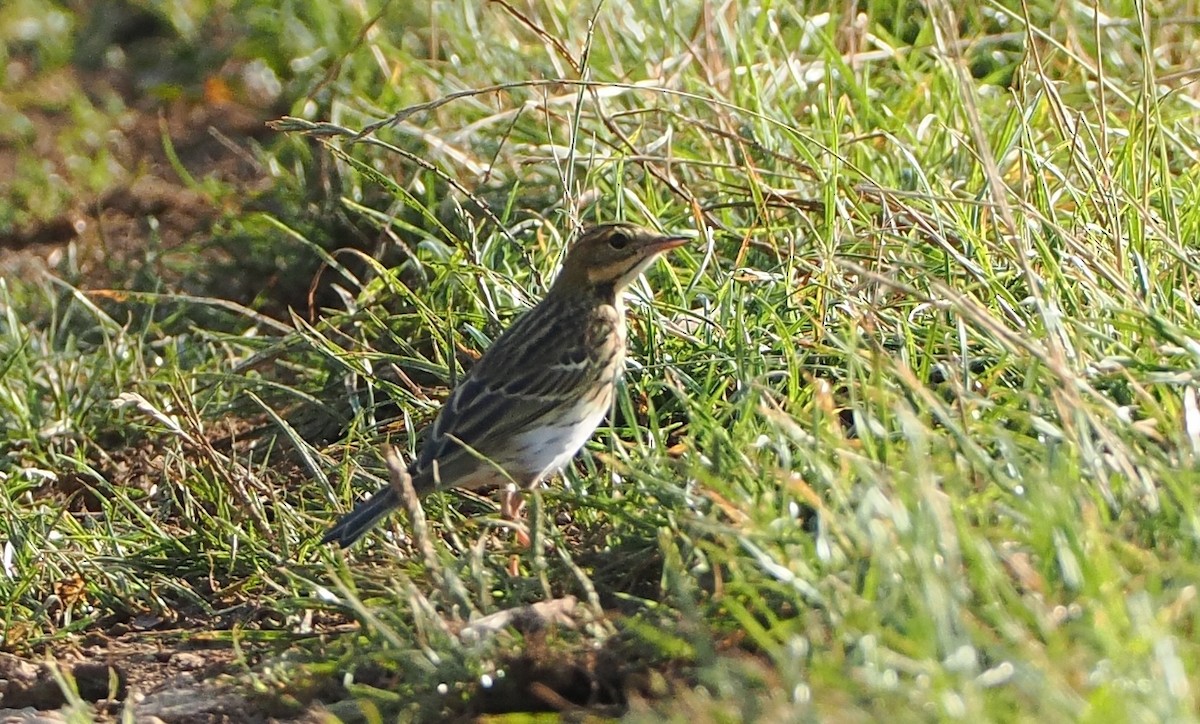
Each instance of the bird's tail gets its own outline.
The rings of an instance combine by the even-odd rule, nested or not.
[[[384,517],[399,506],[400,500],[392,486],[387,486],[360,503],[350,512],[339,519],[337,523],[325,533],[321,540],[321,544],[336,543],[343,548],[348,548]]]

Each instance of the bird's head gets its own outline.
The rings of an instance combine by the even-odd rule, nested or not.
[[[618,222],[598,225],[585,229],[568,251],[555,286],[563,288],[579,287],[620,293],[659,254],[687,243],[691,237],[675,235],[663,235],[629,223]]]

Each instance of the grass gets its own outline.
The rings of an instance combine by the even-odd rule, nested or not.
[[[220,211],[178,251],[163,237],[165,265],[109,270],[103,295],[68,252],[50,279],[0,279],[0,602],[3,649],[36,659],[117,629],[126,641],[171,635],[236,654],[229,666],[251,713],[369,721],[574,707],[635,720],[976,720],[1187,721],[1196,719],[1198,532],[1195,488],[1200,450],[1196,97],[1187,49],[1197,38],[1183,6],[990,4],[974,9],[877,1],[853,15],[807,14],[787,5],[620,7],[474,5],[179,3],[158,21],[175,61],[223,51],[207,79],[156,80],[147,97],[213,103],[201,88],[233,63],[261,59],[280,79],[285,132],[230,140],[262,170],[252,192],[174,154],[166,167]],[[544,292],[576,222],[618,218],[702,233],[700,242],[655,265],[631,293],[631,364],[613,414],[562,480],[533,499],[537,545],[506,575],[513,547],[489,500],[458,492],[427,497],[428,555],[401,514],[347,555],[315,545],[324,526],[383,480],[379,449],[389,442],[409,456],[446,391],[511,318]],[[101,171],[76,164],[78,176],[20,174],[0,204],[0,227],[28,229],[64,213],[63,179],[81,194],[98,187]],[[580,599],[578,626],[469,642],[458,634],[471,619],[566,594]],[[70,143],[139,112],[138,99],[94,101],[78,91],[55,112]],[[70,75],[74,37],[64,31],[27,39],[6,52],[35,78]],[[228,294],[241,267],[319,296]],[[0,32],[11,38],[43,4],[27,0],[0,11]],[[105,179],[119,184],[139,173],[103,158]],[[0,112],[34,117],[46,109],[8,104]],[[223,24],[240,12],[254,20],[236,33]],[[405,108],[392,123],[353,134]]]

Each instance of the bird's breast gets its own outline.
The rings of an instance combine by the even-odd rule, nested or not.
[[[515,448],[521,452],[520,466],[528,471],[532,483],[536,483],[559,470],[568,463],[590,438],[607,413],[612,403],[613,386],[611,382],[605,385],[599,385],[590,392],[543,424],[521,434]]]

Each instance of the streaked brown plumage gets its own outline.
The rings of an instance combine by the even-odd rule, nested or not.
[[[686,243],[688,237],[659,235],[631,224],[618,223],[595,226],[585,231],[568,252],[561,271],[543,301],[521,317],[497,339],[448,398],[408,471],[418,495],[455,486],[470,489],[513,482],[530,488],[564,466],[586,442],[611,406],[615,382],[624,365],[625,327],[622,292],[658,254]],[[398,493],[389,486],[361,503],[327,532],[321,542],[349,546],[400,503]]]

